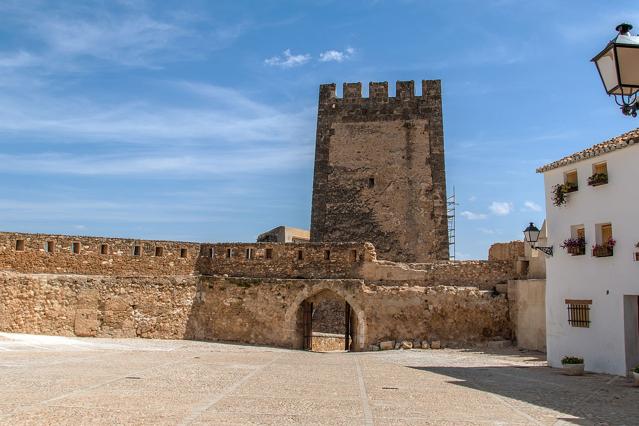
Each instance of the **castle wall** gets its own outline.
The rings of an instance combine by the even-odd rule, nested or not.
[[[475,288],[440,286],[436,287],[379,285],[352,279],[333,279],[323,280],[204,277],[122,277],[83,275],[25,274],[13,272],[0,272],[0,330],[11,332],[107,337],[181,338],[229,341],[297,348],[301,347],[302,333],[300,303],[322,292],[331,292],[347,301],[353,309],[356,333],[355,350],[364,350],[380,341],[409,339],[436,340],[458,345],[485,340],[494,336],[508,337],[510,332],[507,301],[504,296],[494,297],[492,292],[483,292]]]
[[[198,278],[190,276],[160,277],[125,277],[54,274],[26,274],[11,272],[0,272],[0,330],[10,332],[73,336],[169,338],[180,339],[188,335],[187,326],[195,296]]]
[[[442,285],[459,287],[463,286],[476,287],[483,290],[493,290],[497,284],[507,284],[508,280],[518,277],[514,261],[478,261],[470,260],[468,261],[454,261],[436,262],[421,264],[406,264],[384,261],[368,262],[361,265],[360,272],[360,277],[369,281],[383,282],[390,284],[433,286]]]
[[[7,270],[30,273],[87,274],[118,276],[144,276],[189,275],[194,273],[200,245],[196,243],[126,239],[117,238],[87,237],[41,234],[0,233],[0,270]],[[139,257],[133,254],[135,246],[140,246]],[[74,243],[79,244],[77,254],[71,250]],[[156,256],[156,247],[162,248],[162,256]],[[50,242],[53,248],[48,252],[44,246]],[[22,250],[17,250],[18,241],[23,241]],[[102,245],[106,245],[106,254],[101,254]]]
[[[48,273],[123,276],[139,276],[222,275],[255,277],[302,278],[358,278],[360,264],[375,260],[375,248],[368,243],[229,243],[207,244],[163,241],[16,233],[0,233],[0,269],[28,273]],[[73,243],[79,244],[78,253],[73,253]],[[102,246],[106,246],[106,253],[102,253]],[[135,253],[135,246],[139,246],[139,253]],[[52,249],[46,249],[50,242]],[[267,249],[271,255],[267,259]],[[162,251],[156,253],[158,247]]]
[[[369,83],[370,98],[362,98],[361,83],[345,83],[343,99],[335,97],[335,84],[321,85],[320,92],[317,132],[311,232],[311,241],[369,241],[374,244],[380,258],[399,262],[422,262],[448,259],[448,245],[443,132],[440,81],[422,81],[422,96],[414,96],[414,82],[397,82],[396,97],[388,97],[388,83]]]
[[[374,246],[364,243],[221,243],[219,244],[203,244],[201,251],[202,255],[198,261],[198,272],[207,275],[226,275],[236,277],[285,278],[359,278],[359,269],[363,263],[373,261],[376,257]]]

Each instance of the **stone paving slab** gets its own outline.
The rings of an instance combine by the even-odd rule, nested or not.
[[[479,350],[421,350],[360,353],[312,353],[269,348],[204,342],[131,339],[92,339],[0,334],[0,424],[243,424],[330,424],[474,425],[639,424],[639,388],[632,387],[629,379],[597,374],[569,377],[547,367],[542,355],[508,349],[486,352]]]

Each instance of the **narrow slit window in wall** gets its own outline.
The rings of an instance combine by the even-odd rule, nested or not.
[[[303,252],[302,250],[298,250],[297,253],[297,260],[303,260]]]
[[[155,256],[158,257],[162,257],[163,255],[163,247],[155,247]]]
[[[180,257],[182,258],[186,258],[188,253],[187,249],[185,248],[181,248],[180,251]]]
[[[103,255],[107,255],[108,253],[108,245],[106,244],[101,244],[100,247],[100,254]]]
[[[18,251],[24,251],[25,249],[25,241],[21,239],[17,240],[16,239],[15,250]]]
[[[81,247],[79,242],[73,242],[71,246],[71,250],[73,254],[78,254],[80,253],[80,249]]]
[[[55,243],[52,241],[49,241],[45,242],[45,252],[49,253],[53,253],[55,249]]]
[[[133,256],[140,256],[141,254],[141,246],[137,245],[136,244],[133,248],[132,252]]]
[[[265,258],[268,259],[272,259],[273,257],[273,249],[271,248],[267,248],[265,252]]]

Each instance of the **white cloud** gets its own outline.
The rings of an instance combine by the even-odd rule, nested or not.
[[[463,211],[459,214],[463,217],[464,217],[469,220],[483,220],[487,218],[487,215],[482,213],[476,213],[469,211]]]
[[[63,4],[49,5],[38,2],[21,1],[12,5],[0,4],[0,12],[8,20],[17,22],[24,36],[38,41],[37,51],[17,51],[4,58],[0,57],[0,68],[5,61],[15,66],[36,61],[48,70],[85,70],[89,64],[88,59],[119,65],[152,68],[157,68],[163,63],[206,56],[206,52],[227,47],[248,30],[249,26],[245,23],[218,24],[206,16],[187,16],[178,12],[160,17],[155,16],[154,9],[142,3],[125,2],[116,7],[107,3],[93,3],[89,6],[76,5],[70,6]]]
[[[493,229],[487,228],[478,228],[477,230],[482,233],[488,235],[494,235],[498,232]]]
[[[300,54],[296,55],[292,54],[290,49],[286,49],[281,56],[274,56],[270,58],[265,59],[265,64],[272,66],[277,66],[283,68],[290,68],[300,66],[305,64],[310,61],[312,55],[308,54]]]
[[[34,65],[39,62],[37,58],[33,55],[25,51],[20,50],[20,51],[8,53],[4,53],[0,54],[0,68],[20,68]]]
[[[490,211],[494,214],[499,216],[503,216],[507,215],[511,213],[513,209],[513,204],[510,202],[501,202],[493,201],[489,207]]]
[[[525,207],[524,211],[528,211],[539,212],[542,210],[541,206],[534,202],[530,201],[525,201],[524,205]]]
[[[342,62],[351,58],[355,51],[354,49],[349,47],[343,51],[333,50],[328,50],[324,52],[320,53],[319,62],[330,62],[332,61],[337,62]]]
[[[82,139],[82,143],[107,140],[125,142],[158,144],[158,140],[173,140],[180,145],[188,141],[198,140],[209,145],[214,142],[231,142],[235,145],[256,141],[285,142],[295,146],[302,139],[308,139],[308,130],[312,129],[313,113],[309,110],[293,112],[283,111],[269,105],[256,102],[233,89],[197,83],[172,83],[158,85],[159,90],[167,93],[171,91],[174,99],[189,100],[188,106],[175,106],[170,103],[158,102],[151,100],[122,102],[115,104],[71,96],[63,97],[34,92],[28,97],[6,93],[0,99],[0,132],[18,133],[22,136],[50,136],[71,144],[77,139]],[[210,102],[192,102],[189,98],[194,96],[206,97]]]

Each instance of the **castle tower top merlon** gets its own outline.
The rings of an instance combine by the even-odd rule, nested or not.
[[[427,99],[430,98],[434,98],[441,97],[441,80],[422,80],[422,97]]]
[[[356,100],[362,98],[362,85],[361,81],[356,83],[343,83],[343,98],[346,100]]]
[[[320,103],[331,103],[335,101],[336,97],[336,83],[331,83],[329,84],[321,84],[320,87],[319,99]]]
[[[373,100],[388,100],[388,82],[369,82],[369,98]]]
[[[402,100],[406,100],[414,98],[415,94],[414,87],[414,81],[396,81],[396,98]]]

